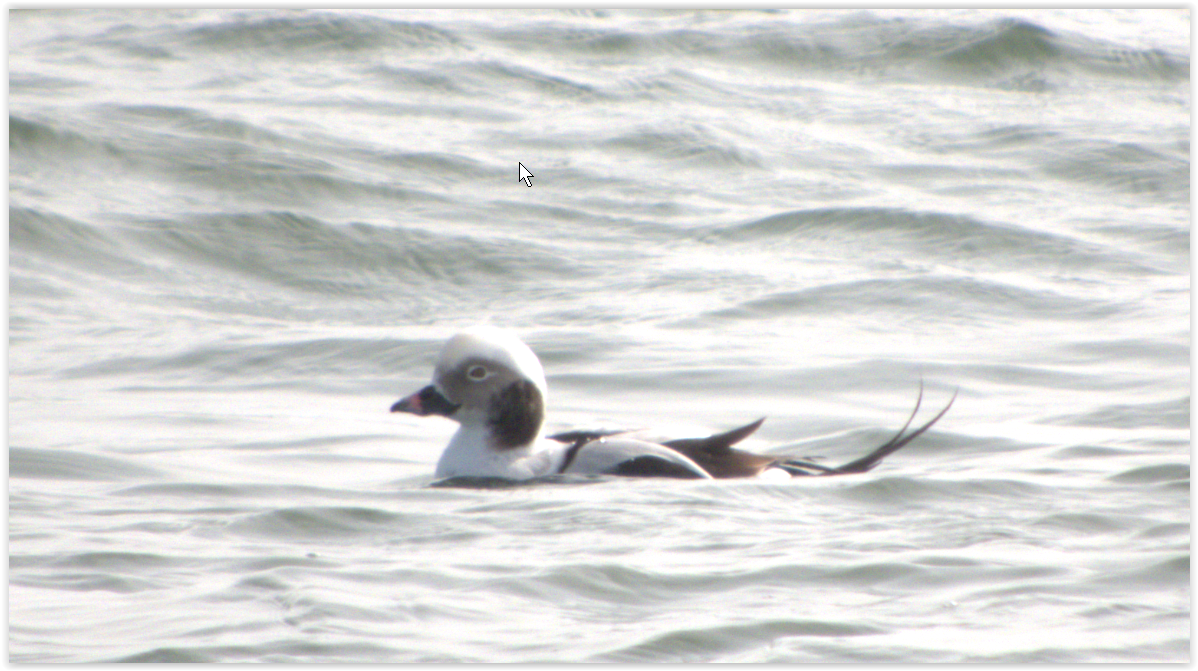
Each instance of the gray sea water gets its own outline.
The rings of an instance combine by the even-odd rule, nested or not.
[[[1074,662],[1190,660],[1190,15],[1186,10],[584,11],[270,11],[131,9],[9,12],[9,660],[20,662],[169,661],[397,662],[402,661]],[[515,328],[547,366],[551,428],[619,425],[694,436],[769,416],[748,448],[840,463],[884,440],[905,421],[923,381],[925,418],[960,389],[955,405],[934,429],[867,475],[765,483],[620,480],[479,489],[429,486],[451,422],[387,414],[392,401],[426,383],[442,339],[482,321]],[[534,174],[531,189],[517,180],[518,161]]]

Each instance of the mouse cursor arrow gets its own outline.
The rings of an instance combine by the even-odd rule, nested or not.
[[[521,181],[525,182],[527,187],[532,187],[531,179],[534,175],[520,162],[518,164],[519,176],[518,181]]]

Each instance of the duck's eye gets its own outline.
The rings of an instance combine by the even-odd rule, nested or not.
[[[482,380],[488,377],[490,373],[486,368],[480,365],[477,365],[470,368],[467,372],[468,377],[474,380]]]

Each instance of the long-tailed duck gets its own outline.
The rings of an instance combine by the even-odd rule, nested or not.
[[[727,432],[706,437],[650,442],[625,432],[595,431],[568,431],[541,438],[548,389],[542,367],[536,355],[512,333],[493,327],[475,327],[451,337],[442,349],[434,370],[433,383],[395,403],[390,410],[423,416],[442,415],[461,424],[439,459],[435,474],[437,478],[474,477],[522,480],[559,474],[595,474],[709,479],[771,476],[839,475],[865,472],[930,428],[949,410],[956,396],[931,420],[907,434],[922,399],[922,383],[914,411],[902,429],[890,440],[864,456],[836,468],[807,461],[752,453],[731,447],[758,429],[764,418]]]

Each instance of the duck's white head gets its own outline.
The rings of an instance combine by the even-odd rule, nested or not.
[[[495,327],[479,326],[459,333],[448,340],[440,352],[434,371],[432,384],[394,404],[391,412],[406,412],[422,416],[441,415],[457,421],[465,427],[484,430],[493,449],[513,449],[529,445],[538,435],[544,418],[547,390],[543,369],[536,355],[512,333]]]

